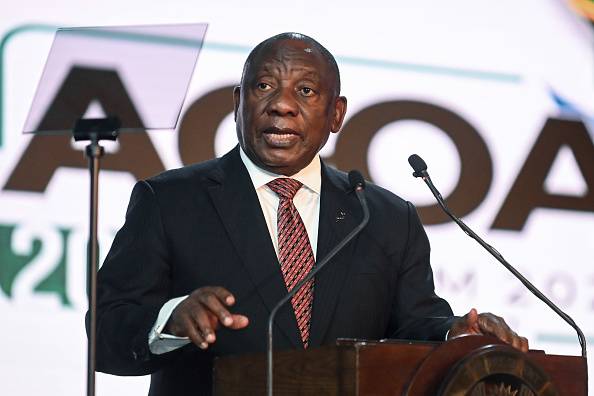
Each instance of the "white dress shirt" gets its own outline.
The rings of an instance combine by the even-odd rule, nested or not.
[[[321,182],[321,165],[320,158],[316,155],[310,164],[299,172],[291,177],[301,182],[303,186],[295,195],[293,202],[303,221],[309,237],[314,256],[316,258],[319,221]],[[248,172],[258,197],[274,249],[278,256],[277,213],[279,198],[266,184],[277,178],[286,176],[275,174],[262,169],[255,165],[240,148],[240,157]],[[162,332],[171,314],[180,302],[188,296],[183,296],[169,300],[164,304],[159,313],[155,324],[149,334],[149,348],[153,354],[160,354],[168,352],[190,343],[189,337],[179,337],[168,334]]]

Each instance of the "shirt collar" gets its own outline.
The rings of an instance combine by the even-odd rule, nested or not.
[[[321,162],[318,154],[316,155],[312,161],[304,168],[296,174],[291,176],[291,178],[297,180],[310,190],[319,195],[321,190]],[[255,189],[257,190],[276,178],[287,177],[287,176],[275,174],[260,168],[247,156],[240,146],[240,156],[242,161],[247,169]]]

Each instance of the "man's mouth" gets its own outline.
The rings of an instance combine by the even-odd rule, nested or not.
[[[300,135],[295,131],[289,128],[283,128],[271,127],[263,130],[262,136],[266,143],[270,146],[280,148],[292,146],[294,144],[300,139]]]

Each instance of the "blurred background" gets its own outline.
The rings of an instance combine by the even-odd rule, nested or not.
[[[177,129],[137,133],[133,140],[106,145],[108,153],[100,179],[100,242],[102,258],[122,223],[133,182],[161,171],[224,154],[236,144],[231,88],[239,82],[244,59],[255,44],[279,32],[296,31],[316,38],[337,57],[342,77],[342,93],[349,99],[344,131],[331,139],[321,154],[329,162],[344,170],[359,168],[373,181],[416,203],[432,243],[432,260],[438,293],[448,299],[457,315],[472,307],[502,315],[517,331],[530,339],[531,347],[548,353],[579,355],[580,349],[574,331],[527,291],[490,256],[435,210],[433,198],[421,181],[413,178],[406,158],[416,152],[426,160],[433,179],[453,210],[578,322],[592,345],[594,340],[594,28],[594,2],[590,0],[461,1],[303,1],[291,7],[264,2],[221,1],[213,2],[173,0],[162,2],[104,0],[100,2],[23,0],[0,6],[0,391],[1,395],[79,395],[84,393],[86,376],[85,285],[89,177],[81,145],[70,142],[69,138],[39,138],[21,133],[57,27],[185,23],[204,22],[209,25]],[[98,375],[97,394],[147,394],[148,378]],[[127,88],[133,104],[143,101]],[[101,103],[89,109],[100,115]]]

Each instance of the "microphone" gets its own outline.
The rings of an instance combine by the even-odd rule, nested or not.
[[[363,177],[359,171],[353,170],[349,172],[348,177],[349,183],[351,187],[352,188],[356,191],[358,192],[362,191],[365,187],[365,182]],[[364,195],[362,198],[365,201]],[[362,204],[363,206],[363,201]]]
[[[427,168],[427,166],[425,162],[421,157],[416,154],[412,154],[408,159],[408,161],[411,166],[415,172],[413,174],[414,177],[420,177],[427,176],[428,178],[428,173],[426,172]]]
[[[277,303],[269,315],[267,337],[267,396],[273,396],[273,324],[275,316],[278,310],[288,301],[307,283],[347,244],[367,225],[370,215],[366,199],[364,194],[365,182],[361,173],[355,170],[351,170],[348,175],[349,183],[352,189],[354,190],[357,197],[363,210],[363,218],[359,224],[319,262],[313,268],[288,294]]]
[[[535,286],[522,275],[518,270],[505,260],[501,254],[494,248],[488,244],[460,219],[452,213],[431,180],[427,171],[427,166],[424,160],[415,153],[409,157],[408,162],[414,170],[413,176],[422,178],[432,192],[440,206],[449,217],[469,236],[474,239],[493,256],[509,271],[534,295],[542,301],[558,315],[576,331],[581,348],[582,357],[586,358],[587,354],[586,349],[586,340],[582,331],[572,318],[564,312],[548,298]]]

